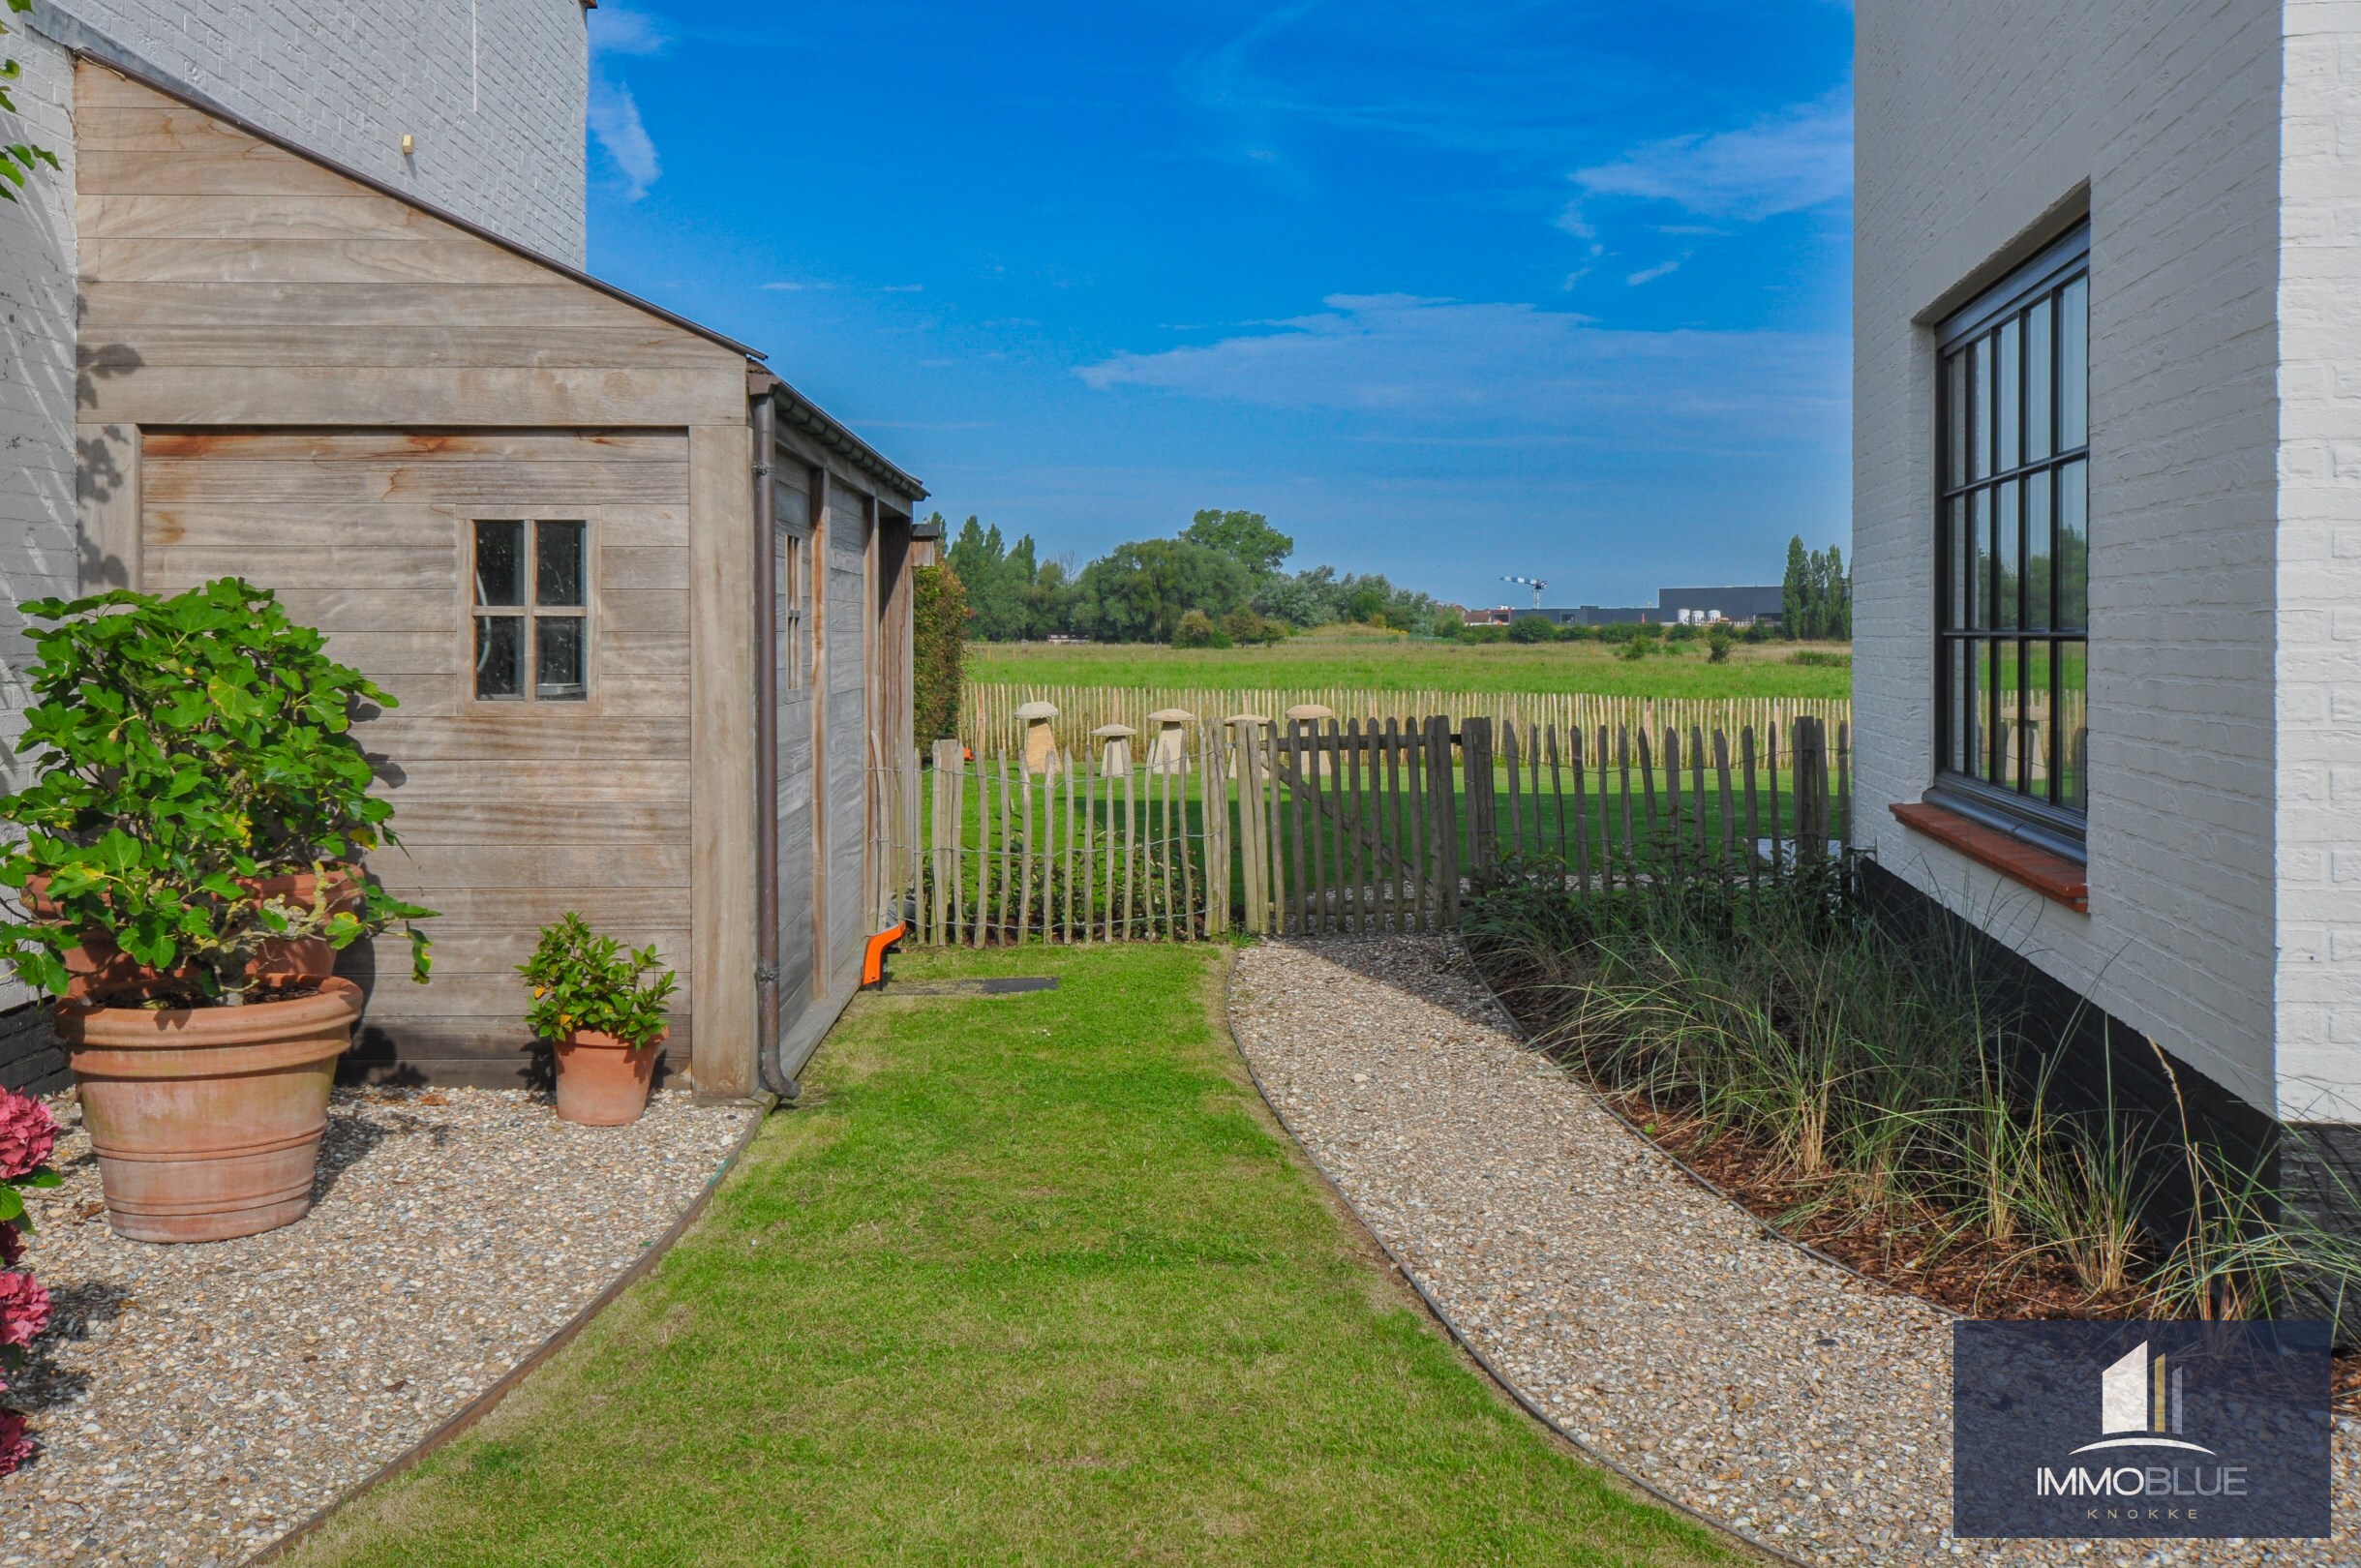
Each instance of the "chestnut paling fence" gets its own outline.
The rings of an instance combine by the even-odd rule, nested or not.
[[[1415,727],[1435,713],[1485,719],[1499,733],[1535,728],[1592,736],[1598,728],[1661,736],[1667,729],[1681,733],[1786,732],[1798,717],[1814,717],[1832,728],[1851,722],[1851,703],[1843,699],[1764,698],[1638,698],[1587,693],[1497,691],[1392,690],[1334,686],[1240,689],[1188,686],[1112,686],[969,681],[962,688],[958,738],[979,757],[1023,750],[1028,727],[1018,708],[1044,702],[1058,710],[1049,726],[1058,745],[1080,756],[1095,745],[1094,731],[1119,724],[1146,734],[1155,728],[1148,714],[1177,709],[1221,726],[1239,715],[1259,715],[1274,723],[1298,707],[1317,707],[1364,725],[1393,720]]]
[[[1479,718],[1198,723],[1142,747],[1118,739],[1080,752],[1047,743],[983,757],[949,739],[909,760],[888,796],[891,886],[880,890],[919,944],[944,946],[1196,939],[1237,931],[1289,934],[1454,930],[1466,893],[1509,866],[1559,876],[1586,893],[1660,878],[1716,875],[1751,881],[1770,865],[1842,854],[1851,842],[1849,726],[1802,714],[1783,724],[1737,731],[1500,725]]]

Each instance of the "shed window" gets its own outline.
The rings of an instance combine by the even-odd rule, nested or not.
[[[583,701],[587,696],[588,643],[587,524],[577,521],[476,521],[473,532],[473,631],[475,697],[487,701]]]
[[[2088,801],[2087,748],[2089,245],[2087,226],[2078,227],[1946,322],[1939,331],[1936,662],[1937,796],[2051,848],[2079,855]]]

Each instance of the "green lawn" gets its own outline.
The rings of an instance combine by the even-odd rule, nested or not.
[[[897,964],[902,977],[1053,972],[1059,992],[991,1001],[864,999],[812,1065],[806,1105],[774,1119],[709,1216],[663,1264],[475,1432],[352,1508],[295,1555],[303,1563],[692,1564],[898,1562],[1685,1563],[1732,1560],[1700,1529],[1616,1489],[1487,1387],[1377,1267],[1269,1120],[1213,1018],[1221,949],[1143,947],[914,956]]]
[[[1226,649],[1182,649],[1154,645],[969,644],[966,678],[986,682],[1238,689],[1330,686],[1384,691],[1563,692],[1651,698],[1850,698],[1850,662],[1791,663],[1798,644],[1737,645],[1724,665],[1708,663],[1703,639],[1634,661],[1619,658],[1612,646],[1597,643],[1465,645],[1388,638],[1323,637],[1315,633],[1273,646]],[[1817,654],[1850,655],[1845,645],[1809,645]]]

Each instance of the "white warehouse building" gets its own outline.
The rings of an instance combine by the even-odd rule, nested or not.
[[[1872,857],[1871,889],[1892,905],[1966,920],[2075,1035],[2084,1076],[2169,1109],[2173,1079],[2217,1137],[2267,1157],[2277,1147],[2292,1200],[2349,1211],[2361,1114],[2361,11],[2323,0],[1859,0],[1855,440],[1857,835]]]

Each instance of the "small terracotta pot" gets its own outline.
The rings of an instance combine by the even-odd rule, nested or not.
[[[561,1121],[593,1126],[621,1126],[636,1122],[644,1113],[650,1098],[653,1072],[665,1037],[639,1048],[607,1034],[577,1030],[555,1042],[558,1115]]]
[[[86,1002],[95,997],[130,997],[148,992],[168,978],[188,979],[186,969],[169,978],[123,953],[107,933],[86,931],[80,945],[62,954],[70,976],[69,1002]],[[334,974],[336,950],[325,939],[265,941],[247,972],[251,979],[293,982],[322,980]],[[263,898],[288,902],[310,910],[323,878],[309,871],[275,878],[240,880]],[[356,911],[361,901],[361,875],[351,867],[332,865],[325,872],[329,912]],[[45,897],[46,878],[35,878],[27,885],[24,901],[27,917],[36,920],[54,917],[57,908]]]
[[[352,981],[329,977],[314,995],[247,1005],[164,1011],[69,1006],[59,1015],[87,1127],[99,1159],[110,1223],[127,1238],[154,1242],[200,1242],[256,1234],[292,1222],[308,1212],[335,1068],[363,1010],[363,993]]]

